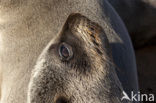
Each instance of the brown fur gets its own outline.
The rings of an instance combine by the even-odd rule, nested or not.
[[[122,97],[122,91],[121,85],[115,73],[113,65],[110,63],[111,59],[107,53],[109,49],[108,46],[108,41],[106,36],[101,27],[87,19],[87,18],[78,14],[72,14],[72,16],[69,16],[62,32],[53,40],[46,47],[42,53],[37,63],[30,82],[29,88],[28,103],[40,103],[55,102],[54,98],[65,97],[69,103],[76,103],[87,102],[91,103],[114,102],[121,102],[120,98]],[[58,46],[61,42],[65,42],[72,46],[74,53],[74,57],[69,61],[65,62],[61,61],[59,57],[57,52]],[[91,33],[97,37],[99,45],[99,47],[92,42],[92,38],[90,37],[90,33]],[[98,53],[96,47],[102,52],[102,55]],[[91,29],[91,25],[93,30],[88,33],[88,29]],[[93,28],[95,26],[97,28]]]
[[[101,2],[101,0],[35,0],[0,0],[0,68],[2,72],[1,97],[1,103],[27,103],[27,97],[28,99],[28,103],[36,103],[53,102],[59,100],[60,97],[70,102],[77,103],[79,102],[84,103],[98,103],[107,102],[105,103],[114,102],[119,103],[121,102],[120,98],[122,95],[122,87],[120,84],[121,78],[116,77],[116,72],[114,64],[120,67],[126,81],[122,82],[123,87],[128,91],[135,89],[137,90],[137,82],[135,60],[132,46],[125,28],[119,17],[115,13],[109,4],[105,1]],[[51,45],[60,41],[61,40],[66,40],[71,45],[76,46],[75,52],[78,54],[73,62],[70,68],[67,63],[60,62],[56,54],[57,53]],[[73,31],[71,24],[75,26],[77,23],[72,24],[67,17],[73,13],[79,13],[78,18],[74,16],[78,21],[84,21],[80,23],[92,23],[86,29],[78,28],[76,29],[81,29],[81,33],[77,31]],[[41,57],[38,60],[36,65],[37,57]],[[89,30],[91,25],[93,30]],[[121,71],[118,75],[119,77],[122,73]],[[28,85],[30,82],[29,91],[28,90]],[[131,73],[127,71],[131,69]],[[93,33],[92,38],[90,33]],[[109,50],[109,45],[112,48]],[[32,70],[34,74],[31,75]],[[119,25],[116,27],[113,25]],[[111,49],[113,49],[111,53]]]

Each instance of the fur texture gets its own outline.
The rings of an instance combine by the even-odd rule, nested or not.
[[[41,103],[59,100],[63,100],[75,103],[90,103],[94,102],[98,103],[107,102],[121,102],[120,99],[122,90],[122,85],[127,94],[132,90],[137,90],[137,80],[135,59],[133,49],[127,32],[121,20],[112,8],[107,1],[95,0],[30,0],[0,0],[0,68],[2,73],[1,78],[2,78],[1,91],[1,103],[27,103],[27,97],[28,99],[28,103]],[[51,45],[60,41],[55,39],[61,38],[62,37],[70,37],[65,39],[70,40],[69,44],[76,44],[78,54],[82,55],[82,57],[78,56],[73,60],[80,60],[79,64],[75,64],[76,67],[69,67],[65,64],[60,62]],[[84,36],[88,37],[89,33],[82,32],[80,35],[77,34],[79,31],[72,31],[77,23],[72,23],[66,19],[73,13],[79,13],[81,18],[87,21],[85,25],[91,22],[95,27],[100,28],[100,35],[94,37],[98,40],[92,41]],[[80,37],[74,37],[74,39],[70,39],[71,36],[62,36],[67,33],[64,31],[70,32],[69,35],[82,36]],[[101,46],[95,49],[96,42]],[[93,49],[89,46],[94,42]],[[76,19],[79,23],[82,19]],[[40,57],[36,65],[37,59],[40,55]],[[121,69],[115,69],[115,65],[119,68]],[[70,27],[62,30],[66,26]],[[82,27],[80,31],[84,31]],[[30,89],[28,90],[28,83]],[[81,67],[81,63],[84,65]],[[32,70],[33,74],[31,75]]]

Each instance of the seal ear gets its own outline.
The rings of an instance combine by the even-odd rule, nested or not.
[[[84,28],[84,29],[88,28],[87,29],[94,31],[92,30],[96,30],[96,31],[101,29],[102,31],[102,27],[96,23],[90,20],[90,19],[83,15],[79,13],[73,13],[69,15],[64,26],[67,26],[68,24],[68,27],[73,28],[74,26],[75,29],[80,27],[80,26]]]
[[[68,16],[66,21],[63,27],[63,31],[67,29],[72,29],[72,25],[74,27],[78,27],[78,25],[79,25],[81,20],[83,19],[81,18],[86,18],[84,16],[79,13],[73,13]]]
[[[82,36],[85,36],[83,35],[87,36],[89,40],[89,38],[92,38],[96,40],[96,41],[93,42],[99,42],[100,44],[100,38],[101,38],[100,36],[101,34],[105,36],[106,37],[105,33],[102,27],[98,24],[94,22],[85,16],[79,13],[73,13],[69,15],[67,19],[63,28],[63,31],[67,29],[69,29],[72,33],[76,32],[80,32],[78,33],[83,34]]]
[[[99,54],[102,54],[101,49],[105,49],[106,52],[110,55],[111,55],[111,52],[108,40],[103,28],[99,24],[94,22],[85,16],[79,13],[73,13],[69,15],[63,28],[63,32],[68,31],[66,30],[70,30],[70,31],[74,36],[74,34],[78,37],[82,38],[86,43],[85,44],[94,46]]]

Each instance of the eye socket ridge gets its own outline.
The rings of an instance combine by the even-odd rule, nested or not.
[[[66,60],[66,61],[70,60],[73,56],[73,52],[72,47],[68,44],[64,42],[59,45],[59,49],[58,52],[59,50],[59,55],[61,58],[61,60]]]

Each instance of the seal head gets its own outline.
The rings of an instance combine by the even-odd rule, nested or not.
[[[41,54],[39,58],[33,71],[29,86],[28,97],[28,103],[102,103],[106,102],[109,103],[121,103],[122,91],[122,87],[116,75],[115,68],[112,61],[111,51],[109,47],[109,43],[105,34],[101,26],[94,22],[93,22],[86,17],[80,14],[76,13],[69,16],[60,33],[53,39],[50,42],[45,48]]]

